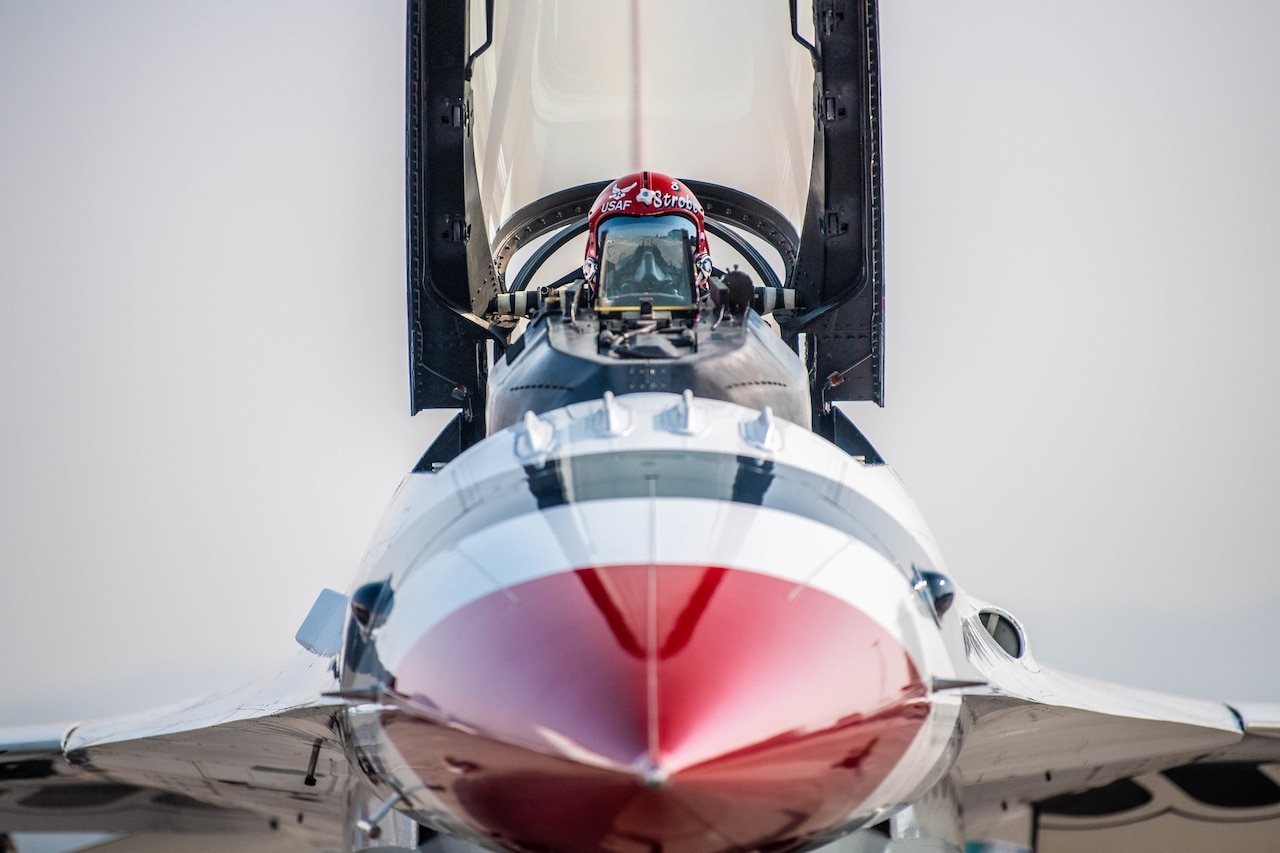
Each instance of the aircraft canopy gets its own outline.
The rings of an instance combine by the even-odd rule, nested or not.
[[[561,190],[648,169],[737,189],[773,206],[800,232],[807,197],[814,141],[813,90],[815,72],[809,50],[793,38],[788,7],[782,3],[744,5],[738,0],[637,0],[603,3],[596,0],[493,0],[491,45],[473,59],[472,76],[475,165],[488,239],[519,209]],[[485,2],[470,0],[468,37],[473,53],[485,43]],[[812,35],[812,12],[805,8],[800,16]]]

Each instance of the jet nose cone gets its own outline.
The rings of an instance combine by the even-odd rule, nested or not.
[[[431,628],[398,666],[392,694],[403,707],[385,720],[387,734],[442,803],[490,836],[519,848],[593,851],[653,846],[693,853],[794,844],[850,818],[902,757],[929,712],[925,687],[902,642],[866,614],[831,595],[765,575],[716,567],[662,565],[597,567],[542,577],[474,601]]]

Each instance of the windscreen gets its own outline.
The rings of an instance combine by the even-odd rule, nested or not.
[[[813,66],[808,50],[792,37],[788,3],[744,3],[736,0],[494,0],[492,45],[478,56],[473,67],[473,136],[477,175],[489,239],[515,211],[554,192],[640,170],[651,170],[735,188],[774,206],[800,230],[808,190],[813,146]],[[472,0],[469,18],[473,50],[484,41],[484,0]],[[799,15],[812,36],[812,7],[801,1]]]

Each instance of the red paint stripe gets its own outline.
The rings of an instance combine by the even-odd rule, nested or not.
[[[410,710],[427,702],[466,730],[433,724],[413,714],[391,714],[386,730],[429,787],[460,816],[504,843],[529,848],[588,852],[650,843],[686,853],[795,844],[849,818],[899,761],[929,712],[923,681],[901,643],[862,611],[815,589],[789,600],[792,582],[717,566],[599,566],[540,578],[469,604],[427,631],[396,673],[396,691]],[[670,774],[662,790],[648,790],[639,781],[646,761]],[[647,648],[656,648],[656,700],[650,702],[646,655]],[[655,597],[649,594],[650,571],[657,582]]]

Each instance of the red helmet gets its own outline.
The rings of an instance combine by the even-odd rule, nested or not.
[[[601,226],[609,220],[618,217],[633,219],[644,217],[680,215],[692,223],[691,235],[695,242],[694,263],[699,279],[710,277],[712,268],[704,224],[704,212],[695,195],[683,182],[658,172],[645,171],[628,174],[615,180],[605,187],[593,204],[588,219],[588,238],[583,266],[584,276],[588,282],[593,282],[599,265],[599,237]]]

